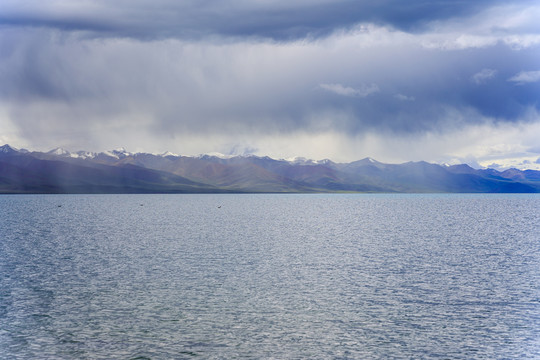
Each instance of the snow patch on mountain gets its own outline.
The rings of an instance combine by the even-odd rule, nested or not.
[[[159,154],[156,156],[165,157],[170,157],[168,156],[176,157],[180,157],[180,155],[173,153],[169,151],[166,151],[166,152]]]
[[[78,151],[78,152],[74,154],[77,158],[84,159],[91,159],[95,158],[97,154],[93,152],[83,151]]]
[[[229,159],[235,157],[235,155],[227,155],[217,152],[209,152],[211,153],[204,154],[200,154],[195,157],[195,158],[199,158],[201,159],[215,157],[222,159]]]
[[[308,159],[304,157],[292,157],[294,158],[283,159],[286,161],[292,164],[299,165],[328,165],[333,163],[332,161],[328,159],[316,160]]]
[[[48,152],[47,153],[51,155],[63,156],[66,157],[71,157],[72,154],[64,148],[58,147],[54,149],[53,149]]]
[[[133,155],[133,153],[126,151],[126,149],[122,147],[116,149],[111,151],[111,153],[115,155],[119,158],[122,158]]]

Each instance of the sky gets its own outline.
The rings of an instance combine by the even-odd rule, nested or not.
[[[347,162],[369,157],[388,163],[423,161],[452,164],[463,163],[476,167],[540,169],[540,5],[539,1],[385,0],[249,0],[1,0],[0,5],[0,143],[42,152],[59,146],[71,150],[104,151],[124,146],[128,151],[192,155],[217,152],[230,155],[257,155],[283,159],[302,157]]]

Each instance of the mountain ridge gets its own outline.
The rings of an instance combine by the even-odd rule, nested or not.
[[[327,159],[317,161],[303,158],[283,159],[273,159],[267,156],[218,156],[214,155],[184,156],[169,153],[157,154],[129,152],[122,148],[98,153],[83,151],[72,153],[60,147],[47,152],[20,150],[7,145],[0,146],[0,193],[232,193],[293,193],[346,192],[429,193],[540,193],[540,171],[509,169],[501,172],[493,169],[475,169],[465,164],[453,165],[439,165],[423,161],[398,164],[387,164],[368,158],[346,163],[337,163]]]

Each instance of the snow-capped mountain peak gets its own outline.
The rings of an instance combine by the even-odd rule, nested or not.
[[[116,149],[111,151],[111,152],[119,157],[124,157],[132,155],[132,153],[128,152],[125,148],[121,147]]]
[[[172,156],[175,157],[179,157],[179,155],[171,152],[169,151],[167,151],[161,154],[159,154],[159,156],[164,157]]]
[[[367,157],[363,160],[366,162],[374,164],[379,162],[374,159],[370,157]]]
[[[76,157],[83,159],[91,159],[95,158],[96,154],[97,153],[86,151],[79,151],[75,154],[71,154],[73,155],[71,156],[76,155]]]
[[[70,156],[71,154],[70,152],[60,147],[58,147],[54,149],[49,151],[48,154],[60,156]]]
[[[18,149],[14,148],[7,144],[0,146],[0,153],[5,154],[15,153],[18,152]]]
[[[118,159],[119,157],[118,155],[111,151],[105,151],[99,154],[101,154],[106,155],[104,156],[112,157]]]
[[[131,153],[125,150],[125,148],[116,148],[118,149],[107,151],[105,151],[99,154],[102,154],[106,156],[111,157],[118,159],[120,159],[133,155],[133,153]]]

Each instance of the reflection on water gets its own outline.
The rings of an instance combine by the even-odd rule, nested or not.
[[[37,358],[141,359],[186,358],[490,358],[539,358],[540,354],[540,196],[536,195],[65,195],[46,196],[0,196],[0,358],[32,359]]]

